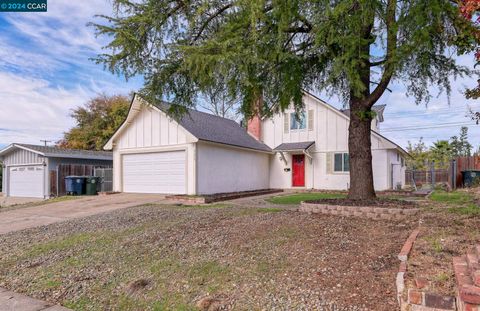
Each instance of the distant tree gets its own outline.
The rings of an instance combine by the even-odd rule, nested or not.
[[[461,127],[460,136],[455,136],[451,137],[450,142],[450,143],[452,150],[452,156],[454,157],[467,156],[471,156],[471,153],[473,146],[469,143],[468,138],[468,127]]]
[[[452,158],[452,148],[450,143],[446,140],[440,140],[436,142],[434,142],[434,143],[430,150],[429,158],[431,161],[435,161],[435,166],[438,168],[447,168],[449,165],[449,163]]]
[[[413,143],[408,141],[407,151],[412,157],[407,159],[407,166],[411,169],[415,168],[417,170],[423,170],[427,168],[427,164],[429,156],[429,151],[427,147],[422,138],[421,137],[417,143]]]
[[[208,88],[201,93],[200,98],[198,102],[198,106],[202,108],[215,115],[226,118],[232,119],[236,119],[238,115],[238,110],[240,106],[240,98],[234,96],[232,97],[229,92],[227,88],[226,80],[224,83],[218,83]]]
[[[103,94],[91,99],[85,106],[74,109],[71,115],[76,120],[76,126],[64,134],[64,138],[57,143],[59,146],[67,148],[91,150],[101,150],[103,146],[125,119],[128,113],[130,102],[128,97],[119,95],[109,96]]]

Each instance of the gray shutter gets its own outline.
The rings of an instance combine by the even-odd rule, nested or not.
[[[333,172],[333,165],[332,160],[333,154],[331,153],[326,153],[326,166],[327,164],[326,170],[327,174],[332,174]]]
[[[314,129],[314,110],[308,110],[308,129],[309,131],[313,131]]]
[[[288,133],[289,131],[289,121],[290,117],[289,113],[284,113],[284,133]]]

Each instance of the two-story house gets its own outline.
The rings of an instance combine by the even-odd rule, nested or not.
[[[114,150],[114,190],[123,192],[193,194],[209,194],[274,188],[323,189],[346,190],[349,186],[348,130],[349,110],[340,111],[305,91],[304,99],[305,109],[298,117],[292,109],[263,120],[257,116],[249,121],[246,130],[234,121],[193,110],[179,120],[168,117],[161,105],[150,105],[134,95],[128,116],[122,125],[105,145],[105,150]],[[376,107],[377,117],[372,123],[372,145],[374,184],[376,191],[403,187],[405,182],[405,158],[407,154],[402,148],[378,133],[378,123],[383,121],[383,106]]]

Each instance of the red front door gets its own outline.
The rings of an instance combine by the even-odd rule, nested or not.
[[[305,185],[305,155],[292,155],[292,186],[295,187],[304,187]]]

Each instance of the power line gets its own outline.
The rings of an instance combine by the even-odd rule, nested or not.
[[[465,126],[472,125],[476,125],[475,123],[469,122],[453,122],[451,123],[442,123],[434,125],[426,126],[416,126],[398,127],[381,129],[380,131],[383,132],[391,132],[402,131],[415,130],[430,129],[448,127]]]

